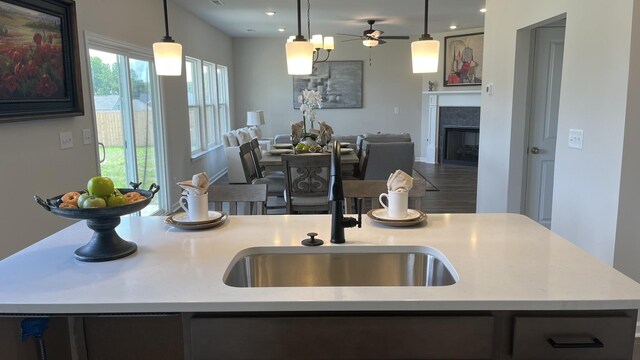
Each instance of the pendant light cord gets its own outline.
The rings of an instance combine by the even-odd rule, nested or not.
[[[168,14],[167,5],[167,0],[163,0],[164,8],[164,14],[165,28],[166,34],[163,40],[164,41],[166,42],[167,41],[173,42],[173,40],[169,34]]]
[[[308,38],[311,39],[310,24],[310,0],[307,0],[307,26]]]
[[[421,36],[419,40],[421,41],[424,40],[433,40],[433,38],[429,35],[428,30],[428,19],[429,13],[428,8],[429,10],[428,0],[425,0],[425,8],[424,27],[424,32]]]
[[[298,24],[297,23],[298,30],[298,37],[300,37],[302,36],[301,31],[302,33],[301,26],[301,9],[300,11],[301,4],[300,6],[301,2],[300,0],[297,0],[297,14]]]
[[[424,34],[428,34],[428,0],[425,0],[425,15],[424,20],[425,18],[424,25]]]

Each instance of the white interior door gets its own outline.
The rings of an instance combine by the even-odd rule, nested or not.
[[[529,138],[527,162],[527,181],[525,201],[525,214],[549,229],[551,225],[554,172],[560,90],[564,44],[564,27],[535,28],[535,36],[534,59],[532,65],[532,74],[529,121]]]

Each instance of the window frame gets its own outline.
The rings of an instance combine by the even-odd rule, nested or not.
[[[189,110],[198,108],[197,114],[198,114],[197,128],[195,132],[199,142],[199,148],[191,150],[191,158],[194,159],[211,150],[222,145],[222,134],[229,131],[230,123],[229,87],[228,74],[228,67],[185,55],[185,61],[188,66],[194,66],[194,86],[197,87],[197,105],[188,105]],[[225,76],[219,77],[219,71],[223,71]],[[191,129],[189,130],[191,144],[193,142],[191,138]],[[207,68],[207,76],[205,76],[205,68]],[[221,111],[222,106],[227,111]]]

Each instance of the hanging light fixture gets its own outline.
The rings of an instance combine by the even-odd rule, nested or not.
[[[310,38],[313,45],[314,51],[313,63],[325,62],[329,59],[331,51],[334,49],[334,37],[328,36],[325,37],[321,34],[315,34],[311,37],[310,24],[310,0],[307,0],[307,34]],[[319,60],[320,56],[320,50],[326,50],[326,55],[323,60]]]
[[[164,17],[166,34],[161,42],[157,42],[153,44],[154,61],[157,75],[164,76],[180,76],[182,68],[182,45],[174,41],[169,34],[168,18],[167,11],[167,0],[163,0],[164,4]]]
[[[296,37],[291,41],[286,43],[286,53],[288,74],[293,75],[308,75],[312,73],[313,59],[313,53],[314,51],[312,43],[307,41],[301,33],[300,0],[297,0],[297,10],[298,32]]]
[[[428,33],[428,0],[425,0],[424,32],[418,41],[414,41],[411,45],[412,55],[412,61],[413,73],[433,73],[437,72],[438,68],[439,49],[440,47],[439,41],[433,39]]]

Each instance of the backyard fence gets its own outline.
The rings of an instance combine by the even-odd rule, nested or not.
[[[117,111],[97,111],[96,114],[98,141],[102,143],[107,147],[115,146],[122,147],[124,143],[124,136],[121,112]],[[134,128],[136,145],[141,147],[154,145],[153,122],[153,115],[152,111],[134,111]]]

